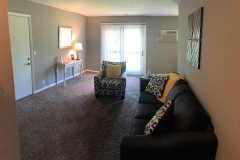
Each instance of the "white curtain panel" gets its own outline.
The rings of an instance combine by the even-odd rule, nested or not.
[[[102,24],[101,27],[101,61],[110,61],[117,62],[126,61],[127,65],[127,74],[130,75],[140,75],[141,71],[141,57],[142,53],[145,49],[145,42],[144,37],[145,25],[139,24]]]

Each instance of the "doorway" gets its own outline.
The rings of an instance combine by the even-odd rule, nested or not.
[[[26,15],[22,14],[8,12],[9,26],[10,37],[11,47],[12,58],[13,70],[14,78],[15,96],[16,100],[18,100],[33,94],[33,76],[32,69],[33,71],[32,62],[32,49],[31,28],[31,19],[30,15]]]
[[[127,74],[130,75],[137,75],[137,76],[146,74],[146,26],[145,24],[133,23],[102,23],[101,26],[101,61],[110,61],[117,62],[126,61],[127,69]]]

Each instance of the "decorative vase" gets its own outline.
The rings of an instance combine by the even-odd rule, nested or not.
[[[148,69],[147,74],[148,78],[151,78],[151,73],[150,69]]]
[[[60,62],[63,63],[63,59],[61,55],[60,58]]]

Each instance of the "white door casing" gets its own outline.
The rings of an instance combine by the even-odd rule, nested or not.
[[[13,66],[14,80],[15,92],[16,100],[18,100],[25,97],[31,95],[33,92],[32,75],[31,58],[31,50],[30,35],[29,18],[27,17],[16,15],[9,14],[9,26],[10,36],[11,46],[12,58]]]
[[[140,75],[145,75],[146,73],[146,53],[147,55],[146,50],[146,25],[143,26],[143,31],[141,32],[142,36],[142,40],[141,38],[142,42],[142,53],[141,57],[140,61],[141,59],[140,65],[141,63],[140,67],[141,67],[140,71]]]

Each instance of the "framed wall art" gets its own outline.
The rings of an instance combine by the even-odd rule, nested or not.
[[[200,69],[200,59],[201,49],[202,33],[203,15],[203,7],[202,7],[195,12],[188,16],[188,31],[187,35],[188,39],[187,46],[187,61],[194,67],[198,69]]]
[[[59,49],[67,48],[71,48],[72,46],[71,47],[72,43],[72,27],[59,27]]]

